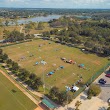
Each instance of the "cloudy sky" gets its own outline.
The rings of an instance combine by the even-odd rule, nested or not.
[[[24,7],[35,8],[100,8],[107,9],[109,8],[110,10],[110,0],[0,0],[0,7],[21,7],[26,8]]]

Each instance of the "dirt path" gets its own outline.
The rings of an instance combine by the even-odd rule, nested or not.
[[[9,80],[19,89],[31,100],[38,106],[35,110],[42,110],[41,106],[40,108],[38,104],[40,103],[33,97],[24,89],[19,85],[12,79],[4,72],[1,70],[0,69],[0,73],[1,73]]]
[[[23,27],[24,26],[20,26],[21,28],[20,29],[20,33],[22,33]]]

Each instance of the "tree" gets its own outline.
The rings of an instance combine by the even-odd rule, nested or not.
[[[63,91],[58,94],[58,99],[59,103],[63,104],[66,103],[67,99],[67,96],[65,92]]]
[[[25,28],[25,33],[29,34],[30,32],[30,28]]]
[[[25,37],[23,33],[21,33],[18,31],[14,30],[11,32],[4,30],[4,36],[5,40],[10,41],[8,42],[13,42],[20,41],[24,40]]]
[[[110,107],[108,107],[107,110],[110,110]]]
[[[58,29],[53,29],[55,30],[51,30],[50,33],[52,35],[57,35],[58,33]]]
[[[3,54],[3,50],[1,48],[0,50],[0,54]]]
[[[37,76],[33,73],[31,73],[29,77],[30,80],[35,80]]]
[[[16,19],[13,20],[13,21],[16,26],[18,26],[18,23]]]
[[[32,86],[31,84],[32,89],[36,90],[40,89],[38,88],[43,85],[43,84],[40,77],[36,77],[35,81],[34,79]]]
[[[25,37],[25,39],[33,39],[34,37],[34,35],[27,34]]]
[[[8,27],[9,22],[7,19],[5,22],[6,27],[7,25]]]
[[[77,101],[75,104],[75,108],[76,106],[75,110],[79,110],[79,106],[82,104],[81,101]]]
[[[6,39],[9,37],[10,33],[9,31],[4,29],[3,32],[4,33],[3,38]]]
[[[45,29],[44,28],[44,24],[41,22],[39,22],[37,28],[39,30]]]
[[[15,71],[17,71],[19,68],[18,63],[14,62],[12,64],[12,68],[11,69]]]
[[[11,59],[8,59],[6,62],[8,67],[11,67],[13,62]]]
[[[59,92],[60,92],[58,88],[56,87],[52,87],[49,93],[52,98],[54,98],[58,97]]]
[[[37,76],[33,73],[32,72],[29,76],[29,79],[25,82],[30,86],[32,86],[34,82],[35,81]]]
[[[46,31],[47,32],[43,32],[43,37],[47,37],[50,38],[50,32]]]
[[[1,19],[0,20],[0,27],[4,26],[3,25],[3,23]]]
[[[92,84],[89,89],[87,94],[89,95],[87,96],[98,96],[100,94],[101,90],[100,86],[95,84]]]
[[[29,21],[29,23],[25,25],[25,28],[28,29],[35,29],[36,25],[36,22]]]
[[[20,69],[19,72],[18,77],[23,81],[27,81],[29,78],[30,72],[25,69]]]
[[[3,54],[1,57],[2,61],[4,62],[8,59],[8,55],[7,54]]]

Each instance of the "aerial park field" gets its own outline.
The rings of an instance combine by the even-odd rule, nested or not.
[[[108,63],[108,62],[107,58],[100,57],[94,54],[90,54],[90,53],[87,54],[83,52],[79,49],[71,47],[69,47],[65,45],[63,45],[46,40],[40,40],[42,39],[38,40],[34,40],[30,42],[20,43],[22,44],[17,44],[12,46],[8,46],[3,48],[4,52],[9,55],[9,59],[10,58],[18,63],[22,68],[26,68],[28,70],[32,73],[34,73],[42,79],[46,86],[46,88],[50,89],[51,87],[56,86],[62,90],[66,90],[65,86],[72,86],[73,84],[76,85],[81,86],[81,84],[85,84],[94,74]]]

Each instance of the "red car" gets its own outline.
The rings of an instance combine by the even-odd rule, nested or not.
[[[105,76],[110,78],[110,74],[106,74]]]

